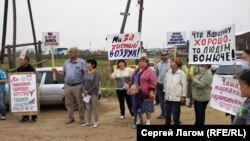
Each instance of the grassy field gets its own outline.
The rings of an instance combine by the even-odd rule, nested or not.
[[[85,60],[89,58],[93,58],[97,60],[97,69],[100,74],[102,95],[103,97],[107,97],[114,96],[115,94],[115,81],[113,80],[109,80],[108,77],[108,72],[109,64],[108,57],[106,56],[91,56],[82,55],[78,56]],[[63,66],[64,62],[68,57],[67,55],[61,55],[59,56],[55,56],[55,66]],[[43,63],[43,67],[47,67],[52,66],[51,57],[50,55],[47,55],[42,57],[42,60],[47,60],[45,61],[47,62]],[[3,69],[7,72],[9,72],[8,59],[9,58],[5,58],[5,63],[0,67]],[[157,62],[160,60],[160,57],[157,55],[153,56],[148,56],[150,61]],[[34,54],[30,54],[30,62],[31,64],[35,64],[35,56]],[[135,65],[135,60],[126,60],[127,64],[130,65]],[[17,56],[16,64],[17,68],[19,65],[19,61]],[[35,67],[36,69],[36,65],[32,65]],[[186,59],[181,59],[184,60]]]

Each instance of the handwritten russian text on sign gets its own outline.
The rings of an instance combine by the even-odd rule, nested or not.
[[[25,59],[26,53],[26,48],[23,48],[20,53],[19,59]]]
[[[235,25],[231,25],[231,26],[226,27],[221,30],[216,31],[214,30],[194,31],[192,31],[190,35],[189,56],[189,64],[216,64],[220,63],[227,64],[232,64],[235,60]]]
[[[36,81],[36,75],[31,73],[27,74],[14,74],[10,75],[10,89],[11,107],[11,111],[14,112],[36,112],[38,111],[37,100]]]
[[[58,47],[59,45],[59,32],[43,32],[42,34],[42,38],[44,46],[49,47]]]
[[[167,45],[186,45],[186,32],[167,32]]]
[[[238,109],[244,101],[246,99],[241,97],[240,86],[237,79],[227,78],[215,74],[213,79],[211,97],[210,106],[214,108],[230,114],[235,115]]]
[[[141,55],[140,46],[140,33],[127,33],[125,34],[119,34],[111,35],[107,35],[107,39],[109,50],[108,54],[109,60],[126,59],[139,59]]]

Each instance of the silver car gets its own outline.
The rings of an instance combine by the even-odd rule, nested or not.
[[[40,100],[39,100],[41,105],[60,104],[64,104],[65,99],[64,96],[64,77],[61,75],[56,75],[56,79],[54,82],[53,78],[52,67],[45,67],[43,68],[36,68],[36,76],[37,88],[38,86],[37,90],[40,94]],[[74,110],[77,110],[78,108],[78,104],[76,98],[74,101],[73,107],[74,105]],[[7,94],[6,101],[8,105],[9,94],[7,90]],[[59,71],[62,71],[62,67],[57,67],[55,68]]]

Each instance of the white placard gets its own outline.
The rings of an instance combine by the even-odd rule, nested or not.
[[[37,100],[36,80],[36,74],[32,73],[22,74],[17,73],[19,74],[11,74],[10,77],[10,89],[11,107],[11,111],[14,112],[36,112],[38,111]]]
[[[140,33],[126,33],[124,34],[119,34],[107,35],[108,51],[108,56],[109,60],[128,59],[139,59],[141,56],[140,37]]]
[[[186,36],[186,32],[167,32],[167,45],[186,45],[186,40],[187,42]]]
[[[58,47],[59,45],[59,32],[42,32],[42,37],[43,43],[45,47]]]
[[[197,31],[193,31],[190,33],[189,54],[189,64],[232,64],[235,62],[236,58],[235,51],[236,53],[235,46],[235,25],[231,25],[218,30],[209,30]]]
[[[26,53],[26,48],[23,48],[20,53],[19,59],[25,59]]]
[[[215,74],[213,79],[211,97],[210,106],[221,111],[235,115],[238,109],[243,102],[244,102],[245,98],[241,97],[240,86],[238,80],[236,79],[222,77],[216,74]]]

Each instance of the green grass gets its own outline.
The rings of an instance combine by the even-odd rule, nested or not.
[[[93,58],[97,60],[97,68],[96,68],[100,74],[101,86],[102,93],[102,97],[111,97],[116,96],[115,87],[115,80],[109,80],[108,77],[108,72],[109,64],[110,64],[107,57],[105,56],[91,56],[82,55],[78,56],[85,60],[89,58]],[[56,56],[54,57],[55,61],[55,66],[63,66],[64,62],[68,57],[67,55],[59,55],[61,56]],[[51,55],[44,55],[42,58],[42,60],[47,60],[45,61],[47,62],[43,63],[43,67],[48,67],[52,66],[51,57]],[[5,70],[7,72],[9,72],[8,58],[6,56],[5,61],[5,63],[1,65],[1,68]],[[160,57],[159,55],[156,55],[152,56],[148,56],[149,58],[149,60],[156,62],[160,61]],[[30,56],[30,62],[31,64],[35,64],[35,55],[31,53]],[[129,65],[133,65],[135,64],[135,60],[126,60],[127,64]],[[18,57],[16,57],[16,66],[19,66],[19,61]],[[185,62],[186,58],[181,58],[184,64]]]

